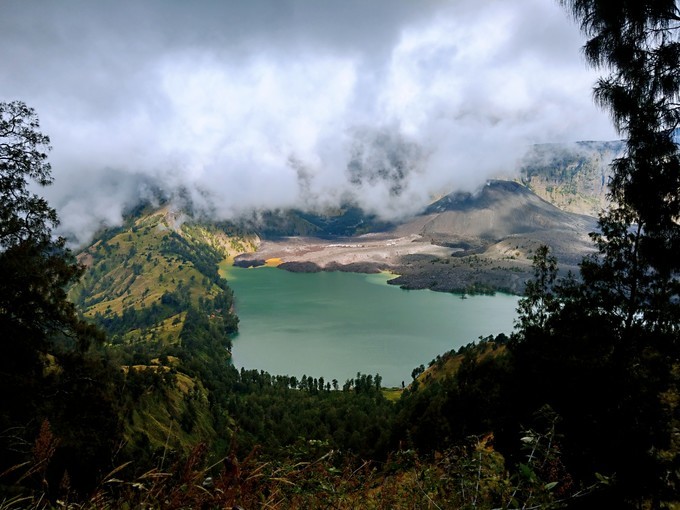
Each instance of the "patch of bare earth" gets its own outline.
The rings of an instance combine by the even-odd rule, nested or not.
[[[341,266],[362,265],[378,269],[393,269],[401,265],[403,258],[408,255],[423,255],[431,257],[448,256],[452,249],[424,242],[421,236],[413,235],[394,237],[384,234],[368,234],[356,237],[328,240],[305,237],[291,237],[274,241],[263,241],[255,253],[241,255],[236,258],[236,264],[248,266],[248,262],[262,262],[272,259],[279,259],[281,264],[296,263],[306,263],[315,265],[322,270],[337,269]]]

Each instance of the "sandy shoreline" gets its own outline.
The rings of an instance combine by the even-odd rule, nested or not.
[[[262,241],[256,252],[239,255],[235,260],[236,265],[262,265],[292,267],[303,263],[313,264],[322,270],[335,270],[342,266],[363,266],[386,270],[399,267],[406,256],[449,257],[452,249],[425,242],[418,234],[399,237],[393,237],[382,234],[367,234],[351,238],[327,240],[307,237],[289,237],[274,241]]]

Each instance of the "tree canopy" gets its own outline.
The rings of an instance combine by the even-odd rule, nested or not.
[[[589,472],[602,473],[616,480],[599,504],[659,507],[662,503],[675,500],[680,482],[680,454],[676,431],[680,422],[677,403],[680,361],[680,154],[677,146],[680,98],[680,12],[674,0],[562,0],[588,38],[583,51],[589,63],[604,72],[593,90],[596,101],[611,113],[615,126],[625,139],[625,153],[613,162],[613,177],[608,187],[612,205],[599,216],[599,231],[591,234],[599,251],[581,262],[581,281],[545,282],[551,260],[546,252],[537,254],[537,275],[520,307],[519,330],[511,346],[516,376],[508,399],[514,399],[527,415],[546,403],[561,416],[567,466],[583,481]],[[536,307],[547,301],[551,306]]]
[[[597,81],[594,91],[595,100],[611,113],[615,126],[626,139],[626,153],[613,162],[613,177],[609,187],[613,206],[600,217],[601,232],[594,236],[602,257],[598,260],[592,259],[584,266],[584,276],[591,280],[596,291],[607,294],[611,306],[618,313],[624,328],[643,322],[662,330],[677,330],[680,314],[680,224],[680,155],[677,144],[680,119],[680,11],[675,0],[635,0],[617,2],[602,0],[561,0],[579,23],[588,40],[584,47],[584,53],[589,63],[607,73]],[[598,278],[613,282],[604,289],[595,282]]]
[[[25,459],[30,453],[31,442],[43,420],[50,421],[62,440],[61,451],[79,451],[80,455],[62,459],[78,483],[85,477],[94,477],[92,469],[101,459],[108,442],[116,440],[117,418],[110,399],[114,377],[108,365],[86,356],[91,343],[102,339],[102,335],[95,327],[81,319],[66,294],[68,286],[77,280],[82,271],[62,239],[53,237],[52,229],[57,223],[57,216],[46,200],[30,191],[30,186],[51,184],[50,164],[46,161],[50,138],[40,132],[38,119],[33,109],[18,101],[0,104],[0,399],[0,472]],[[79,416],[88,407],[98,412]],[[111,439],[98,435],[106,431]]]
[[[23,241],[45,242],[49,240],[52,227],[57,225],[57,216],[55,210],[50,208],[46,200],[29,190],[30,181],[45,187],[52,182],[50,165],[47,161],[47,153],[50,149],[50,138],[39,131],[39,120],[34,110],[21,101],[0,104],[0,248],[7,248],[18,244]]]

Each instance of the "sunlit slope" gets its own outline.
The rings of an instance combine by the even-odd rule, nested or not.
[[[481,364],[493,358],[501,357],[507,354],[506,344],[508,340],[507,335],[501,334],[494,338],[488,337],[462,347],[457,350],[448,351],[432,360],[427,368],[422,365],[414,369],[412,375],[417,384],[410,387],[415,391],[434,382],[442,382],[457,377],[464,363]]]
[[[206,226],[189,221],[182,215],[164,208],[132,219],[124,227],[106,232],[79,255],[79,259],[87,268],[80,284],[72,289],[71,296],[86,316],[93,319],[105,329],[113,343],[146,342],[177,343],[192,313],[198,313],[219,326],[229,329],[235,328],[235,318],[230,312],[231,292],[218,274],[217,265],[221,260],[256,248],[256,238],[225,231],[217,226]]]
[[[124,366],[125,378],[125,389],[129,403],[125,410],[124,429],[128,448],[135,457],[164,449],[184,451],[198,443],[205,441],[213,442],[218,438],[217,426],[218,420],[210,404],[210,392],[199,377],[187,375],[182,370],[179,359],[171,357],[163,360],[155,359],[150,364]]]
[[[140,213],[128,219],[123,227],[106,231],[78,256],[86,270],[79,284],[70,290],[71,296],[83,314],[107,331],[107,356],[116,358],[125,375],[126,406],[124,412],[126,447],[135,456],[166,449],[184,451],[202,441],[213,442],[230,428],[231,421],[225,410],[225,385],[232,372],[228,370],[232,335],[237,331],[238,320],[232,310],[232,291],[218,273],[218,264],[242,252],[256,249],[257,237],[244,235],[229,225],[203,225],[167,208]]]

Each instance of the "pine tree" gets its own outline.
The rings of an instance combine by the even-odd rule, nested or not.
[[[45,199],[29,191],[29,180],[43,187],[52,183],[51,168],[47,160],[47,152],[51,149],[49,137],[39,132],[39,122],[35,111],[22,102],[17,101],[9,103],[0,103],[0,248],[6,249],[29,240],[37,243],[50,241],[51,228],[57,225],[57,216],[55,210],[50,208]]]
[[[57,215],[45,199],[29,191],[30,184],[49,185],[52,181],[47,155],[50,139],[40,132],[38,119],[33,109],[20,102],[0,103],[0,403],[0,472],[31,457],[30,446],[42,422],[48,420],[60,443],[53,462],[63,470],[68,468],[74,485],[94,482],[97,466],[110,460],[109,452],[101,450],[116,440],[119,427],[112,386],[117,374],[107,363],[87,355],[91,344],[102,340],[103,336],[95,327],[79,318],[74,305],[67,300],[66,288],[78,279],[82,271],[62,239],[53,237],[52,229],[58,224]],[[79,452],[67,459],[63,451]],[[96,408],[96,414],[87,411]]]
[[[680,11],[674,0],[642,0],[613,2],[602,0],[561,0],[578,21],[584,34],[589,37],[583,51],[590,64],[609,73],[598,81],[594,91],[596,101],[611,113],[615,127],[626,139],[626,153],[613,163],[613,177],[609,187],[612,206],[600,216],[601,232],[593,235],[601,256],[588,260],[584,267],[584,277],[616,313],[624,330],[641,324],[660,332],[677,332],[680,316],[680,155],[676,142],[680,116]]]
[[[675,501],[680,480],[680,445],[674,432],[678,427],[678,378],[680,363],[680,153],[676,141],[680,115],[680,44],[678,40],[680,13],[674,0],[560,0],[575,16],[588,39],[583,51],[589,63],[605,72],[593,91],[596,101],[611,113],[615,126],[626,140],[625,155],[614,161],[610,192],[611,206],[599,217],[599,231],[592,235],[598,252],[581,263],[581,281],[558,285],[556,296],[537,279],[530,288],[541,299],[553,300],[552,312],[537,324],[531,308],[521,310],[520,327],[513,349],[518,374],[523,377],[518,394],[528,413],[546,402],[563,416],[567,463],[586,482],[588,470],[614,476],[617,481],[598,504],[660,507],[662,502]]]

